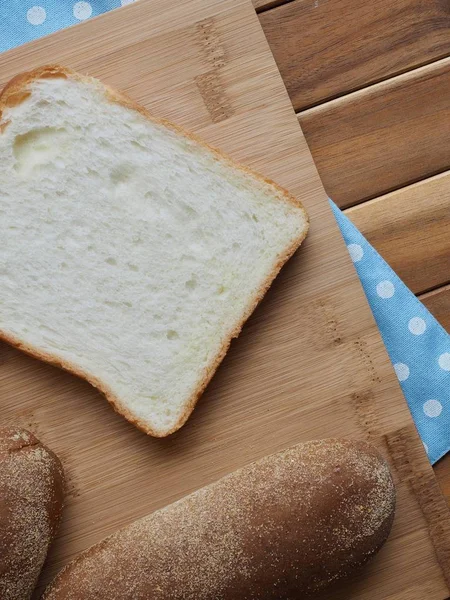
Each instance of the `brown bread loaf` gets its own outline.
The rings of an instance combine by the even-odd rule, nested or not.
[[[26,430],[18,428],[0,428],[0,600],[28,600],[31,596],[35,586],[49,547],[59,524],[62,510],[64,479],[62,467],[58,458]]]
[[[44,594],[46,600],[286,600],[302,598],[349,574],[375,554],[388,536],[394,515],[395,492],[388,466],[373,447],[361,442],[338,440],[325,440],[302,444],[263,459],[229,475],[165,508],[137,521],[84,552],[60,573]]]

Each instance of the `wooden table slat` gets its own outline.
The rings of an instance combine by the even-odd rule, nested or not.
[[[450,282],[450,171],[348,209],[346,214],[412,291],[418,294]]]
[[[299,119],[327,192],[342,207],[346,207],[447,170],[450,166],[450,58],[432,64],[298,114]]]
[[[378,0],[374,3],[363,0],[295,0],[260,15],[260,20],[293,103],[297,110],[349,92],[425,64],[450,54],[450,4],[441,0],[432,0],[428,2],[413,0]],[[254,5],[259,9],[271,5],[269,0],[254,0]]]
[[[450,333],[450,285],[448,285],[421,296],[420,299],[435,317],[448,333]],[[449,477],[449,489],[448,498],[450,504],[450,474]],[[449,463],[450,461],[450,455],[449,457]]]

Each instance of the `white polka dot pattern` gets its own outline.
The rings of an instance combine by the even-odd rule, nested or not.
[[[45,9],[41,6],[32,6],[27,12],[27,19],[30,24],[35,25],[41,25],[46,19],[46,13]]]
[[[423,410],[426,416],[432,418],[439,417],[443,409],[442,405],[438,400],[432,399],[426,401],[423,406]]]
[[[73,7],[73,13],[75,18],[79,20],[85,20],[89,18],[92,14],[92,7],[90,3],[85,1],[81,1],[76,3]]]
[[[438,363],[440,368],[445,371],[450,371],[450,354],[449,352],[445,352],[439,356]]]
[[[395,292],[395,288],[392,282],[388,280],[384,280],[377,284],[376,290],[379,297],[383,299],[388,299],[393,297]]]
[[[398,378],[399,381],[402,382],[407,380],[410,374],[410,372],[409,368],[406,364],[402,363],[398,363],[394,364],[394,369]]]
[[[364,253],[363,248],[358,244],[349,244],[347,247],[348,250],[351,258],[354,263],[358,262],[363,259]]]
[[[420,317],[414,317],[409,321],[408,326],[408,328],[411,333],[418,336],[423,334],[426,330],[426,324],[424,320]]]

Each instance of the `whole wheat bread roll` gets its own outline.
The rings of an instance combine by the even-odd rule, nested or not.
[[[45,600],[263,600],[301,598],[348,574],[368,560],[382,545],[389,533],[394,515],[395,491],[388,467],[375,449],[365,443],[339,440],[306,442],[245,467],[161,510],[134,523],[86,551],[61,571],[44,595]]]
[[[19,428],[0,428],[0,600],[28,600],[31,596],[60,521],[63,502],[64,476],[61,464],[57,457],[37,440],[30,432]]]

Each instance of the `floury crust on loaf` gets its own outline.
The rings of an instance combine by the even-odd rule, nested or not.
[[[362,442],[336,439],[306,442],[263,458],[125,527],[80,554],[60,572],[44,593],[42,600],[305,600],[340,579],[349,577],[378,551],[387,538],[394,518],[396,495],[393,481],[387,464],[374,447]],[[336,595],[331,591],[326,598],[335,599]]]
[[[153,118],[145,109],[100,82],[58,66],[47,66],[16,77],[6,86],[0,99],[0,233],[3,247],[0,256],[0,336],[33,355],[84,377],[104,393],[116,410],[148,434],[166,436],[183,425],[228,348],[286,260],[295,252],[307,233],[308,218],[301,204],[279,186],[244,168],[171,123]]]

